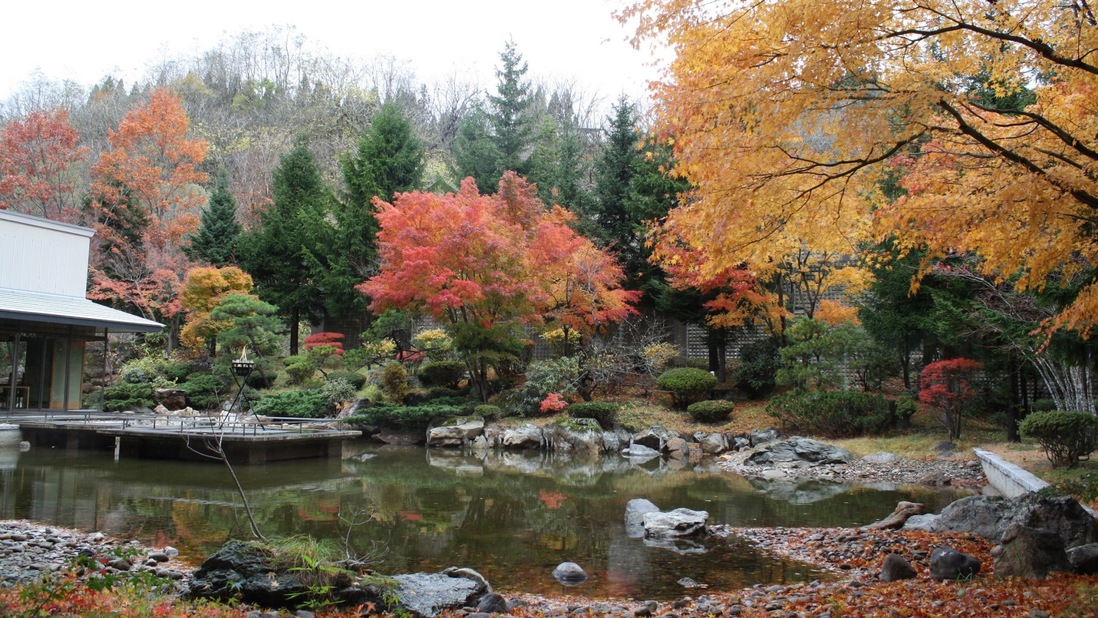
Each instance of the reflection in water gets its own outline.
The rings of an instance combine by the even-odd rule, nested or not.
[[[766,583],[809,581],[823,576],[802,564],[772,559],[738,538],[693,541],[669,546],[626,536],[623,519],[627,501],[645,497],[665,511],[680,507],[710,512],[710,523],[738,526],[857,526],[888,516],[899,500],[919,501],[935,512],[958,495],[952,491],[913,487],[879,488],[812,482],[798,484],[748,481],[739,476],[657,460],[638,462],[615,457],[592,461],[538,453],[468,454],[411,447],[377,447],[349,442],[342,462],[305,461],[236,468],[262,529],[266,535],[304,535],[348,542],[355,553],[377,557],[376,569],[384,573],[433,572],[452,565],[478,569],[499,590],[552,594],[564,591],[550,573],[563,561],[577,562],[591,578],[568,594],[669,599],[686,593],[679,580],[700,582],[714,591]],[[23,454],[0,446],[0,518],[21,518],[133,538],[156,545],[172,545],[197,563],[229,538],[248,536],[242,506],[225,468],[215,464],[125,460],[115,463],[109,454],[38,450]]]

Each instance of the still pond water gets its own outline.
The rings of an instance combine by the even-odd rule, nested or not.
[[[764,584],[809,581],[823,576],[802,564],[767,557],[745,541],[719,538],[670,548],[653,546],[626,535],[623,520],[625,505],[632,498],[648,498],[662,510],[683,507],[710,512],[710,524],[799,527],[864,525],[887,516],[901,499],[923,502],[934,512],[961,495],[954,491],[912,487],[872,487],[815,482],[763,482],[717,471],[710,461],[678,469],[658,460],[635,464],[618,457],[596,461],[572,460],[530,452],[477,457],[411,447],[380,447],[348,441],[342,461],[307,461],[236,468],[265,535],[304,535],[335,540],[348,539],[353,552],[374,556],[376,569],[382,573],[434,572],[453,565],[478,569],[499,591],[553,594],[564,592],[549,573],[560,561],[577,561],[592,577],[566,593],[594,597],[675,598],[685,592],[676,582],[686,576],[717,590]],[[196,564],[231,537],[246,538],[248,529],[241,502],[224,467],[218,464],[123,460],[115,463],[111,454],[38,449],[23,454],[11,446],[0,448],[0,516],[107,533],[159,546],[171,545]]]

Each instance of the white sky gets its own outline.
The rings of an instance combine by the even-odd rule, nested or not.
[[[420,83],[429,83],[456,73],[490,88],[496,83],[494,71],[506,41],[513,40],[529,67],[527,78],[577,83],[583,93],[615,100],[622,92],[637,100],[647,95],[646,82],[658,76],[649,53],[632,49],[625,40],[630,32],[610,15],[627,0],[307,0],[285,1],[191,0],[181,3],[125,0],[57,0],[45,2],[21,1],[4,9],[5,30],[0,36],[0,101],[39,74],[50,80],[71,79],[87,88],[110,74],[131,84],[164,58],[192,56],[240,33],[290,25],[307,38],[308,45],[326,48],[336,55],[368,61],[382,54],[406,61]]]

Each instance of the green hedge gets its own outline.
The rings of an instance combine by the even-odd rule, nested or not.
[[[1098,417],[1088,413],[1073,411],[1050,411],[1032,413],[1025,417],[1018,427],[1022,434],[1036,439],[1044,449],[1049,460],[1057,467],[1075,467],[1081,459],[1086,459],[1098,446]]]
[[[722,422],[728,420],[731,416],[735,407],[734,403],[730,401],[718,400],[706,400],[690,404],[687,408],[688,414],[697,422],[709,423]]]
[[[609,429],[613,427],[619,407],[618,405],[610,402],[594,401],[569,404],[565,410],[570,417],[575,418],[589,418],[595,420],[605,429]]]
[[[857,391],[814,391],[808,392],[792,391],[773,398],[767,408],[767,413],[779,420],[784,427],[832,438],[853,437],[862,435],[879,433],[895,424],[895,418],[888,400],[881,395]]]
[[[685,408],[691,404],[709,398],[712,390],[717,384],[717,378],[707,371],[695,368],[684,367],[669,370],[660,375],[657,379],[657,387],[670,393],[675,406],[679,408]]]
[[[462,406],[440,405],[400,406],[384,405],[370,407],[353,416],[346,419],[346,423],[356,426],[372,426],[407,429],[421,429],[426,430],[435,420],[453,416],[461,416],[466,414],[466,408]]]
[[[253,412],[259,415],[278,417],[313,418],[322,418],[330,415],[332,408],[325,393],[314,389],[305,390],[285,391],[264,396],[252,406]]]
[[[152,408],[155,404],[153,400],[153,386],[149,383],[135,383],[120,381],[114,385],[104,389],[104,411],[120,411],[133,410],[139,408]]]

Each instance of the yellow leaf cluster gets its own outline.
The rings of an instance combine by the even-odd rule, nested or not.
[[[929,260],[961,252],[978,255],[986,275],[1017,280],[1020,290],[1038,290],[1050,283],[1090,276],[1098,264],[1098,112],[1098,22],[1088,3],[1045,0],[767,0],[749,3],[733,1],[641,0],[621,12],[619,17],[637,27],[638,40],[653,39],[670,45],[677,54],[655,91],[662,132],[675,136],[676,170],[696,188],[682,207],[672,212],[663,226],[684,244],[707,255],[697,269],[708,274],[739,263],[763,274],[788,262],[787,256],[804,248],[821,255],[855,255],[861,244],[893,237],[901,248],[926,250]],[[1098,293],[1088,278],[1083,290],[1052,325],[1088,332],[1098,315]],[[903,192],[897,200],[881,191],[886,179],[899,177]]]

